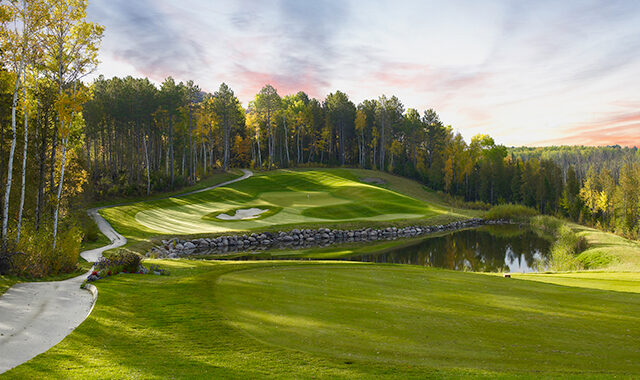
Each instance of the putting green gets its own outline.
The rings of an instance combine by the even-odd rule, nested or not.
[[[122,209],[136,210],[134,215],[135,221],[142,229],[164,234],[195,234],[258,229],[270,226],[349,221],[387,221],[403,219],[413,219],[436,215],[435,211],[426,203],[396,192],[361,182],[347,171],[294,171],[280,170],[255,176],[228,186],[189,196],[129,206],[122,206]],[[249,208],[253,207],[275,211],[266,217],[246,220],[221,220],[209,216],[238,207]]]

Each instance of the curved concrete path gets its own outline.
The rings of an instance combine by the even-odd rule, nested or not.
[[[14,285],[0,297],[0,374],[31,359],[53,347],[69,334],[86,319],[92,309],[97,297],[97,290],[89,291],[81,289],[80,286],[89,273],[65,281],[22,283]],[[93,218],[102,233],[111,240],[111,244],[95,249],[84,251],[80,255],[89,262],[96,262],[101,258],[104,251],[122,246],[128,241],[120,234],[97,212],[102,208],[118,206],[113,205],[88,210],[88,214]],[[254,175],[250,170],[242,169],[243,176],[223,183],[202,189],[173,196],[180,197],[209,190],[243,180]]]

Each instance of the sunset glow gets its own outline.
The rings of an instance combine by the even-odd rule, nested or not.
[[[210,1],[111,0],[90,2],[89,18],[106,26],[106,32],[100,55],[102,63],[95,75],[116,76],[146,76],[158,82],[169,76],[183,81],[193,79],[207,91],[214,91],[221,82],[229,84],[245,105],[265,83],[270,83],[283,95],[301,90],[321,99],[334,90],[344,91],[356,102],[386,94],[398,96],[407,108],[434,109],[467,139],[479,132],[490,133],[500,143],[508,145],[607,144],[640,145],[640,6],[640,1],[564,1],[560,2],[462,1],[369,2],[345,1]]]

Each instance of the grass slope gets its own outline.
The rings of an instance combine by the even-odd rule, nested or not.
[[[466,218],[475,214],[463,211],[457,212],[440,204],[428,202],[427,198],[434,199],[415,182],[377,172],[342,169],[319,169],[299,171],[280,170],[258,174],[249,179],[210,191],[179,198],[171,198],[105,209],[100,212],[118,231],[133,241],[145,240],[158,235],[191,235],[305,226],[374,223],[388,223],[396,221],[418,221],[436,217],[454,219]],[[223,221],[211,217],[221,211],[240,208],[256,207],[276,210],[267,217],[243,221]],[[364,183],[359,180],[367,172],[389,178],[389,188]],[[421,198],[404,194],[400,189],[423,194]]]
[[[588,248],[580,254],[578,258],[582,261],[588,263],[590,268],[595,268],[606,269],[612,271],[640,271],[640,243],[619,236],[614,234],[575,224],[569,223],[573,230],[586,239]]]
[[[639,376],[640,367],[640,290],[637,286],[602,290],[589,288],[593,279],[563,278],[564,285],[418,267],[320,262],[234,263],[177,260],[158,262],[171,270],[171,276],[120,275],[97,283],[100,293],[96,307],[88,319],[65,340],[47,352],[5,374],[6,378],[263,378],[408,378],[470,376],[539,378],[546,376],[564,377]],[[640,276],[629,274],[629,280],[638,282]]]

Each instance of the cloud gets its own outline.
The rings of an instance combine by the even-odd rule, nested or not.
[[[303,90],[314,96],[321,96],[329,85],[335,61],[341,56],[334,41],[340,34],[341,29],[349,16],[349,8],[344,2],[335,0],[312,2],[304,2],[292,0],[283,0],[275,5],[270,3],[259,5],[255,4],[249,14],[242,11],[233,13],[230,17],[230,23],[243,30],[240,38],[242,49],[237,49],[236,55],[245,59],[235,63],[232,71],[245,88],[239,92],[250,99],[265,83],[270,83],[284,94]],[[266,17],[271,17],[270,23],[266,21]]]
[[[558,138],[541,141],[545,144],[593,145],[607,145],[640,146],[640,112],[634,111],[632,112],[609,115],[591,122],[568,128],[565,132],[565,136]]]
[[[206,65],[206,59],[203,53],[204,49],[199,41],[186,36],[179,25],[174,25],[172,16],[161,9],[155,1],[149,0],[111,0],[107,2],[91,2],[89,9],[89,18],[94,19],[107,26],[102,50],[111,55],[113,59],[127,62],[145,75],[157,80],[170,75],[179,76],[188,76]]]
[[[541,0],[536,2],[408,1],[400,5],[390,0],[369,1],[366,7],[356,0],[301,1],[297,0],[183,0],[179,2],[167,0],[95,0],[89,4],[89,18],[107,26],[101,56],[109,72],[149,76],[157,82],[170,75],[179,80],[192,79],[207,91],[214,91],[222,81],[229,84],[245,104],[268,82],[282,95],[302,90],[319,99],[336,90],[343,90],[356,102],[377,97],[381,94],[397,95],[408,108],[435,108],[444,121],[468,136],[479,132],[490,133],[505,144],[530,143],[542,135],[551,143],[566,141],[629,143],[635,137],[631,122],[614,119],[638,109],[640,81],[640,2],[608,0]]]
[[[238,94],[241,98],[252,100],[255,95],[264,85],[269,84],[276,88],[281,96],[296,93],[302,91],[313,97],[321,97],[325,88],[329,85],[329,82],[317,76],[317,68],[311,66],[307,70],[303,70],[303,65],[298,66],[297,76],[284,75],[265,72],[253,71],[239,64],[235,72],[238,78],[242,89]]]

